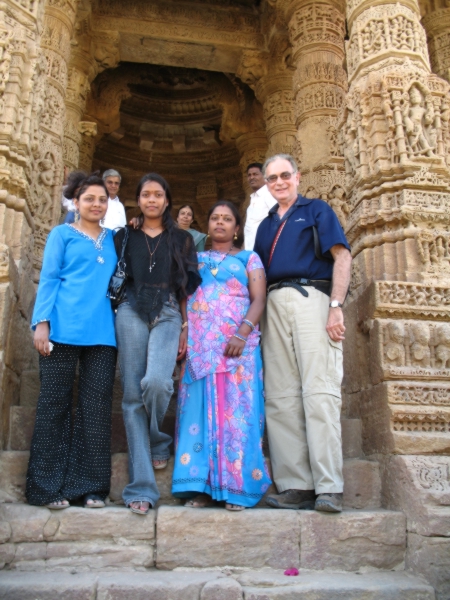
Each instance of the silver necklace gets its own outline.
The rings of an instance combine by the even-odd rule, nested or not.
[[[163,232],[160,234],[160,238],[157,243],[155,248],[152,252],[150,249],[149,242],[148,244],[147,236],[143,230],[148,250],[150,255],[150,259],[149,272],[151,273],[156,264],[156,261],[157,260],[153,261],[153,256],[155,253],[157,249],[162,238]]]

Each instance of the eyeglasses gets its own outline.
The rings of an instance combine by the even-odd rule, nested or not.
[[[279,175],[271,175],[265,178],[266,182],[270,184],[271,184],[275,183],[280,177],[283,181],[287,181],[291,179],[292,175],[293,175],[297,172],[284,172]]]

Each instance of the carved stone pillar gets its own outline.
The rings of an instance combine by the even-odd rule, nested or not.
[[[347,89],[347,76],[343,67],[344,49],[345,21],[341,1],[324,1],[297,0],[290,3],[286,11],[290,40],[292,47],[292,64],[296,67],[293,79],[294,101],[294,114],[297,131],[296,155],[301,158],[302,179],[300,183],[300,190],[305,196],[345,202],[343,187],[344,183],[344,164],[338,142],[337,114],[344,102],[345,93]]]
[[[349,36],[347,55],[350,88],[339,123],[345,152],[347,192],[351,210],[346,229],[354,257],[352,282],[353,296],[346,310],[348,325],[344,350],[347,368],[344,385],[348,404],[362,418],[364,452],[378,457],[384,469],[383,483],[386,506],[401,509],[407,514],[409,534],[407,564],[427,575],[424,559],[413,555],[417,543],[424,548],[433,543],[433,536],[450,536],[449,456],[450,440],[450,325],[450,171],[448,163],[450,104],[448,83],[430,72],[425,32],[420,24],[418,5],[412,0],[374,5],[371,0],[351,0],[347,5]],[[443,553],[441,560],[450,547],[450,540],[444,540],[437,551]]]
[[[428,37],[428,43],[431,67],[433,72],[444,78],[450,82],[450,7],[431,12],[422,18],[422,22]]]

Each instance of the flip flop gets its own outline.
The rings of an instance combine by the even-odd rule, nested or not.
[[[230,511],[236,511],[236,512],[240,511],[245,510],[246,507],[245,506],[227,503],[226,502],[225,507],[226,509]]]
[[[166,468],[168,464],[168,459],[163,460],[153,461],[152,462],[153,468],[156,470],[161,470]]]
[[[203,508],[215,506],[217,504],[206,494],[200,494],[187,501],[184,505],[185,507],[194,508]]]
[[[96,494],[87,494],[83,496],[83,507],[86,508],[101,508],[105,507],[105,503],[102,499],[101,497]],[[88,504],[89,499],[90,500],[94,501],[93,502],[92,504]]]
[[[60,501],[56,501],[46,504],[45,506],[50,509],[55,510],[65,509],[70,507],[70,505],[68,501],[64,499],[64,500]],[[66,504],[59,504],[59,502],[63,502],[65,500],[68,503]]]
[[[132,506],[132,503],[131,503],[127,505],[127,509],[128,507],[130,511],[136,514],[144,515],[148,514],[148,513],[150,509],[150,504],[149,502],[149,507],[145,510],[141,510],[140,508],[136,508]],[[139,502],[139,505],[142,506],[142,503],[147,501],[133,501],[135,502]]]

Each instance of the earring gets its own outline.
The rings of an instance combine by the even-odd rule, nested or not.
[[[210,237],[209,231],[206,236],[206,239]]]
[[[75,222],[78,222],[80,218],[80,213],[78,209],[76,209],[75,212]]]
[[[237,235],[235,232],[234,238],[235,242],[238,238]]]

